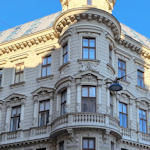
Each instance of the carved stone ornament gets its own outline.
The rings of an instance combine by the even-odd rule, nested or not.
[[[98,63],[87,61],[89,62],[81,62],[81,64],[80,62],[81,66],[79,71],[83,72],[81,71],[85,71],[89,70],[94,71],[99,73],[98,68],[97,67]]]
[[[105,144],[107,144],[109,140],[109,135],[110,131],[108,130],[107,130],[103,133],[103,137],[102,137],[104,145]]]
[[[82,77],[81,81],[84,82],[97,82],[97,78],[94,76],[90,74],[87,74],[83,76]]]
[[[69,135],[70,142],[73,142],[74,138],[74,133],[73,129],[67,129],[67,131]]]

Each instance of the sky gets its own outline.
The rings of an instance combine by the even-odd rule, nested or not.
[[[52,14],[56,12],[61,11],[61,5],[59,1],[60,0],[0,0],[0,31],[2,31],[13,27],[19,25],[26,23],[45,16]],[[116,0],[116,3],[113,11],[113,15],[118,19],[118,21],[133,29],[143,35],[149,38],[150,38],[150,0]]]

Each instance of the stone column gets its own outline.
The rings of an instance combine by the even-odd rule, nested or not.
[[[98,85],[97,88],[97,113],[100,113],[101,112],[101,108],[102,98],[102,85]]]
[[[139,111],[140,103],[138,102],[136,102],[136,112],[137,116],[136,119],[137,117],[136,121],[137,131],[141,130],[140,129],[139,122]]]
[[[7,106],[6,112],[6,116],[5,127],[5,131],[8,132],[10,128],[11,114],[11,107],[9,106]]]
[[[107,96],[106,109],[106,114],[110,114],[110,92],[108,88],[108,86],[106,86]]]
[[[79,84],[77,84],[77,97],[76,108],[77,112],[81,112],[81,92],[82,94],[81,89],[81,85]]]
[[[50,108],[49,115],[49,123],[53,122],[52,121],[53,109],[53,94],[50,94],[50,106],[49,110]]]
[[[33,121],[33,126],[38,126],[38,100],[37,99],[35,100],[34,101],[34,108]],[[35,97],[33,98],[35,99]]]
[[[131,127],[131,130],[133,125],[132,124],[132,110],[133,112],[132,107],[132,99],[130,99],[129,106],[129,115],[128,113],[129,120],[129,124],[128,125],[130,129]]]
[[[56,110],[56,117],[60,115],[60,107],[61,97],[60,93],[57,93],[57,97]]]
[[[67,113],[71,112],[70,111],[70,107],[71,93],[71,88],[70,84],[67,88],[67,96],[66,109]]]
[[[20,127],[22,130],[24,123],[24,109],[25,105],[24,100],[26,99],[21,100],[23,101],[21,106],[21,110],[20,123]]]

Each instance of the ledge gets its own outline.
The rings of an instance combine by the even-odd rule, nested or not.
[[[52,79],[54,75],[52,74],[44,77],[42,77],[36,78],[36,82],[37,80],[38,82],[45,79],[45,80],[48,79]]]
[[[136,88],[146,92],[150,91],[149,90],[145,88],[141,87],[137,85],[136,84]]]
[[[69,66],[70,65],[70,61],[64,64],[59,67],[58,71],[62,71],[63,68],[64,70],[64,68]]]
[[[15,83],[8,86],[12,87],[19,86],[20,85],[24,85],[25,83],[25,81],[17,83]]]
[[[113,66],[108,63],[106,64],[108,69],[112,70],[112,71],[115,75],[115,70]]]
[[[80,63],[82,61],[88,61],[100,63],[100,60],[94,59],[78,59],[76,60]]]

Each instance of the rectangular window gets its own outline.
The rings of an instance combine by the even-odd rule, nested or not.
[[[113,116],[113,96],[110,92],[110,115]]]
[[[111,150],[114,150],[114,144],[115,143],[111,142]]]
[[[18,107],[13,107],[12,109],[11,116],[11,120],[10,131],[14,131],[18,130],[20,126],[20,122],[21,110],[21,106],[16,106]]]
[[[66,44],[63,48],[63,62],[64,64],[68,62],[68,44]]]
[[[139,109],[139,115],[140,127],[140,131],[146,133],[147,131],[147,120],[146,117],[147,119],[146,112],[147,111],[140,109]]]
[[[83,150],[95,150],[95,139],[93,138],[83,138],[82,149]]]
[[[144,72],[140,70],[137,71],[138,81],[138,86],[142,87],[143,89],[144,87]]]
[[[109,64],[112,65],[112,47],[113,46],[109,45]]]
[[[96,45],[95,47],[96,43],[95,45],[96,41],[95,43],[95,38],[83,38],[83,59],[95,59],[96,57],[96,52],[95,54]]]
[[[82,89],[82,112],[96,112],[96,87],[88,86],[83,86]]]
[[[60,142],[59,145],[59,150],[64,150],[64,142]]]
[[[18,83],[23,81],[24,79],[24,63],[20,63],[16,65],[15,76],[15,83]]]
[[[42,69],[42,77],[44,77],[50,75],[51,75],[51,56],[46,56],[48,57],[43,58]]]
[[[87,5],[92,5],[92,0],[87,0]]]
[[[62,92],[61,95],[61,115],[65,115],[66,113],[66,109],[67,95],[67,90],[66,90]]]
[[[47,123],[49,122],[49,115],[50,101],[48,100],[44,101],[41,101],[39,104],[39,126],[43,126],[48,124]]]
[[[126,62],[123,61],[121,60],[118,60],[118,78],[122,78],[123,80],[126,80],[125,74],[126,75]],[[122,77],[123,77],[123,78]]]
[[[120,126],[127,128],[127,105],[123,103],[119,102],[119,114]]]
[[[2,85],[2,79],[3,69],[0,69],[0,88]]]

